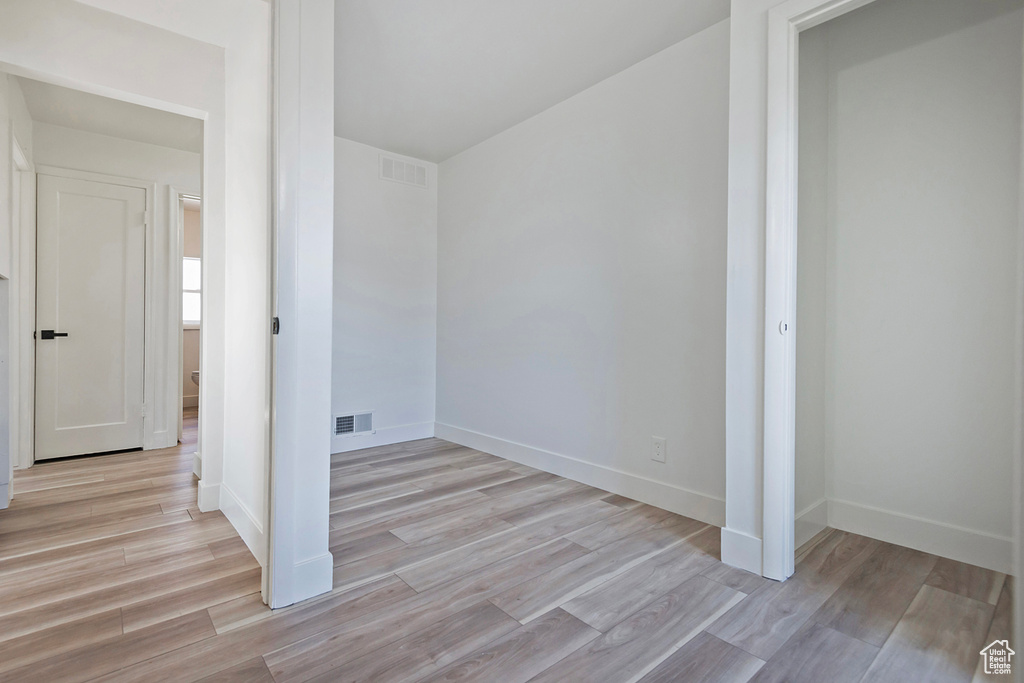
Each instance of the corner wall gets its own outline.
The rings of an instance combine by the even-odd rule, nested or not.
[[[725,20],[439,165],[437,435],[719,525],[724,521],[726,177],[729,23]],[[667,437],[667,463],[653,462],[650,456],[652,436]]]
[[[412,159],[349,140],[335,138],[335,190],[333,396],[333,416],[372,411],[374,433],[334,436],[332,443],[334,453],[430,437],[434,435],[437,295],[437,165]],[[380,179],[379,159],[381,154],[427,167],[427,188]]]

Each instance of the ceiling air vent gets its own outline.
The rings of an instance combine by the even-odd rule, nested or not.
[[[359,434],[373,431],[372,422],[372,412],[367,412],[348,415],[336,416],[333,421],[333,432],[335,436]]]
[[[383,179],[424,188],[427,188],[427,167],[384,155],[380,155],[380,178]]]

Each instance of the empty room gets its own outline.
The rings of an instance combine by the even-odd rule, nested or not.
[[[413,3],[396,0],[0,0],[0,484],[0,681],[441,681],[562,682],[1019,680],[1022,446],[1024,442],[1024,224],[1021,219],[1024,0],[441,0]]]

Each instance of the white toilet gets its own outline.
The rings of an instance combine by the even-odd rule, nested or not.
[[[199,386],[199,382],[200,370],[193,370],[191,373],[191,379],[193,383],[197,386]]]

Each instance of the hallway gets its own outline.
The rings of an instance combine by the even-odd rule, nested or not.
[[[196,507],[196,481],[192,474],[197,422],[194,409],[186,412],[183,442],[177,448],[70,459],[39,464],[15,475],[15,500],[0,517],[0,680],[25,681],[86,680],[215,634],[215,624],[206,609],[237,597],[259,594],[261,569],[221,512],[200,513]]]

